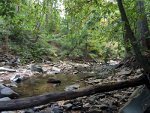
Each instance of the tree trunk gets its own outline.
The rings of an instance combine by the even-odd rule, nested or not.
[[[87,88],[75,91],[70,91],[59,93],[55,93],[43,95],[31,97],[20,99],[15,99],[13,100],[0,102],[0,111],[4,111],[17,110],[29,108],[36,106],[47,104],[51,102],[59,101],[61,100],[65,100],[74,99],[78,97],[87,96],[98,93],[108,92],[111,91],[125,88],[138,86],[143,84],[149,81],[147,79],[145,75],[141,76],[141,77],[130,80],[120,82],[114,83],[116,82],[110,83],[99,85],[91,86]]]
[[[146,73],[150,73],[150,68],[148,62],[149,61],[145,58],[143,56],[140,50],[140,48],[138,44],[134,34],[130,26],[128,18],[127,18],[125,10],[123,5],[122,0],[117,0],[118,5],[122,20],[125,24],[125,33],[126,31],[128,35],[128,39],[129,39],[135,54],[136,59],[142,67]]]
[[[123,37],[125,48],[125,53],[126,51],[125,56],[126,57],[128,57],[132,55],[132,48],[130,46],[130,42],[128,36],[129,36],[128,32],[126,32],[125,26],[123,26],[123,30],[124,34],[123,32]]]
[[[19,13],[20,11],[20,6],[18,4],[16,7],[16,13]]]
[[[145,15],[145,11],[144,0],[138,0],[136,1],[137,9],[138,16],[137,27],[137,34],[138,32],[137,36],[139,36],[139,38],[142,42],[141,41],[143,48],[149,49],[150,51],[150,39],[148,39],[149,33],[148,23],[146,13]]]

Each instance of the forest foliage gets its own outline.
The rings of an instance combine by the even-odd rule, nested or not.
[[[116,1],[106,0],[43,0],[0,0],[0,43],[1,47],[0,52],[3,54],[9,53],[17,55],[21,57],[24,61],[33,60],[37,60],[45,58],[48,59],[59,58],[66,59],[64,58],[75,59],[82,59],[99,60],[118,59],[124,57],[125,53],[125,48],[128,47],[130,48],[130,44],[125,43],[124,39],[125,35],[124,27],[124,23],[121,19],[120,15]],[[142,14],[137,11],[137,0],[126,0],[124,3],[127,15],[132,29],[136,35],[137,40],[139,37],[139,33],[137,29],[138,25],[137,24],[139,18],[143,19],[143,12]],[[148,20],[147,22],[150,23],[149,13],[150,9],[150,4],[149,0],[144,0],[145,4],[145,14]]]

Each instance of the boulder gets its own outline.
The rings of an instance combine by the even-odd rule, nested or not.
[[[1,89],[0,92],[0,97],[6,97],[15,98],[19,96],[19,95],[10,88],[9,87],[5,87]]]

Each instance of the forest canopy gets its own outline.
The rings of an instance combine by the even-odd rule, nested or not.
[[[0,34],[1,52],[4,54],[8,53],[15,54],[22,57],[25,62],[29,60],[37,60],[45,58],[50,59],[57,57],[59,58],[80,59],[78,58],[91,60],[94,59],[102,61],[106,61],[109,59],[119,59],[125,56],[126,48],[130,49],[131,46],[125,38],[126,36],[124,27],[124,23],[121,18],[116,1],[110,0],[52,0],[0,0]],[[138,23],[146,14],[147,20],[149,23],[149,7],[150,3],[146,0],[145,0],[144,13],[138,10],[138,0],[127,0],[124,4],[129,21],[132,29],[136,35],[136,39],[140,40],[139,29],[136,28],[140,25]]]

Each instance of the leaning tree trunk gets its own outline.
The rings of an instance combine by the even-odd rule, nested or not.
[[[128,32],[124,32],[126,31],[125,26],[123,26],[123,37],[125,50],[126,54],[125,52],[125,57],[127,58],[131,56],[132,54],[132,48],[130,47],[130,43],[129,38],[128,38],[130,34]]]
[[[141,41],[143,48],[149,49],[150,51],[150,39],[148,38],[149,34],[149,30],[148,25],[147,17],[145,13],[145,11],[144,0],[138,0],[136,1],[137,9],[138,16],[137,27],[137,34],[138,32],[137,36],[139,36],[139,38],[142,42]]]
[[[136,59],[142,67],[146,73],[150,73],[150,68],[148,62],[149,61],[145,58],[144,57],[141,52],[140,49],[139,45],[138,44],[135,36],[130,26],[129,20],[128,19],[123,5],[122,0],[117,0],[118,5],[122,20],[124,22],[125,26],[125,32],[129,33],[128,34],[128,39],[129,39],[135,54]]]

